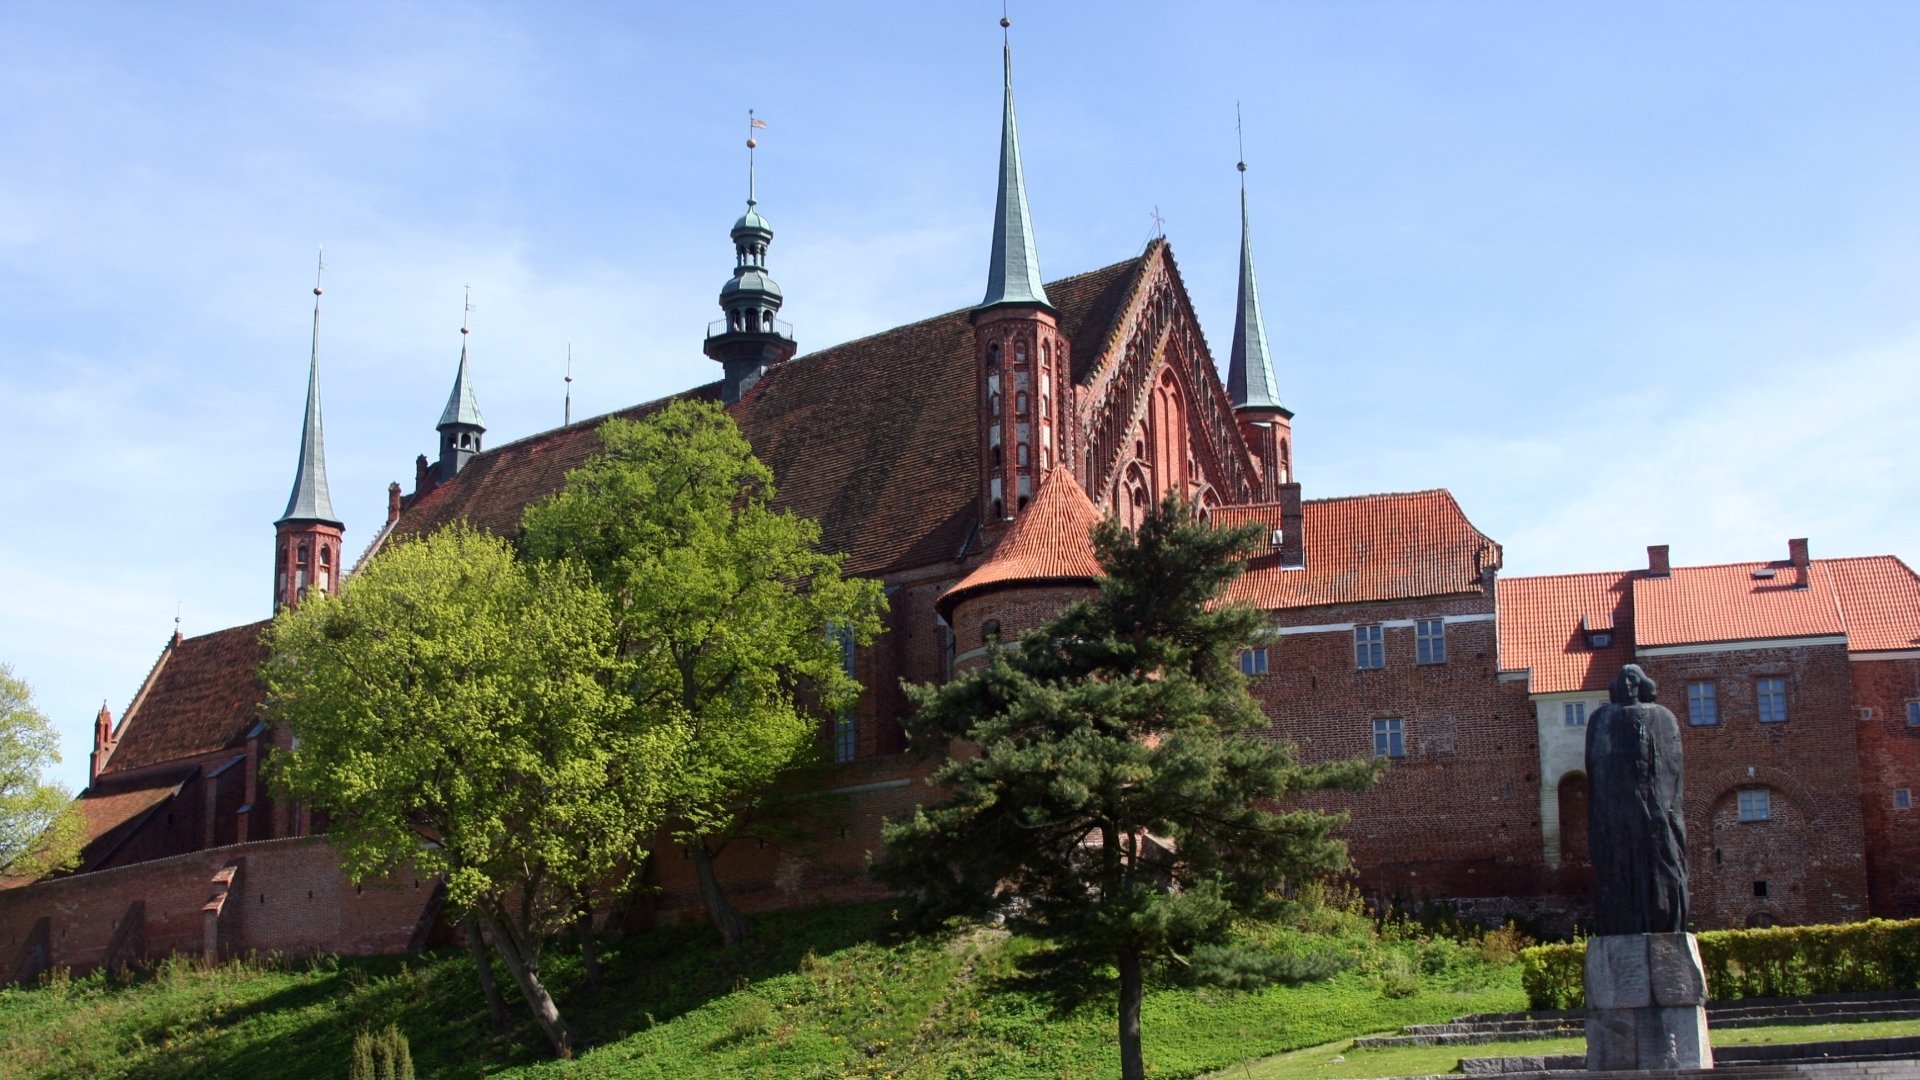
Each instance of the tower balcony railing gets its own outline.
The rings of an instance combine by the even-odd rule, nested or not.
[[[713,321],[709,324],[706,337],[710,339],[731,333],[758,334],[784,339],[790,341],[794,340],[792,325],[786,321],[775,319],[762,321],[759,329],[733,329],[725,319]]]

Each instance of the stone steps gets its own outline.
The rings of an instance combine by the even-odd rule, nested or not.
[[[1746,1071],[1801,1067],[1810,1065],[1893,1064],[1913,1068],[1913,1072],[1889,1074],[1920,1077],[1920,1037],[1888,1038],[1789,1044],[1740,1045],[1715,1048],[1716,1072],[1723,1077],[1764,1075]],[[1567,1073],[1597,1076],[1613,1073],[1586,1074],[1584,1054],[1553,1055],[1460,1059],[1456,1071],[1471,1076],[1497,1076],[1509,1080],[1525,1077],[1562,1076]],[[1684,1070],[1677,1072],[1625,1073],[1619,1075],[1668,1076],[1693,1074]]]
[[[1920,991],[1894,991],[1787,999],[1745,999],[1708,1005],[1708,1028],[1734,1028],[1803,1023],[1835,1023],[1899,1019],[1920,1019]],[[1544,1010],[1532,1013],[1471,1014],[1445,1024],[1409,1025],[1397,1035],[1364,1037],[1354,1040],[1355,1048],[1464,1045],[1584,1036],[1584,1010]]]

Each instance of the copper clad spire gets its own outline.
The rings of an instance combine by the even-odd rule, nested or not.
[[[317,356],[321,287],[320,274],[325,268],[322,260],[313,291],[315,298],[306,406],[295,479],[285,512],[276,524],[292,521],[317,521],[341,527],[331,504],[326,470]]]
[[[998,184],[988,286],[979,308],[1016,304],[1052,307],[1043,286],[1026,194],[1017,131],[1011,71],[1010,43],[1003,46],[1004,89],[1003,123]],[[1003,29],[1009,25],[1008,19],[1001,19]]]
[[[1241,202],[1242,230],[1237,303],[1233,335],[1229,358],[1228,391],[1232,405],[1237,409],[1284,410],[1273,371],[1259,299],[1252,252],[1245,184],[1246,165],[1243,159],[1236,165],[1241,177]]]

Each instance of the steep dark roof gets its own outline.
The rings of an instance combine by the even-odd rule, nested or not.
[[[773,368],[730,411],[760,456],[775,472],[779,504],[821,523],[825,550],[848,552],[850,572],[872,574],[954,558],[974,520],[978,467],[971,310],[960,310],[813,353]],[[393,532],[399,536],[424,534],[460,518],[497,534],[513,534],[525,505],[561,487],[566,473],[600,449],[596,431],[604,416],[530,437],[477,454],[454,479],[407,507]],[[1046,285],[1072,347],[1076,376],[1090,368],[1112,334],[1112,326],[1151,252],[1146,255]],[[664,404],[656,401],[609,415],[640,417]],[[692,390],[685,396],[714,399],[718,383]]]
[[[177,641],[156,668],[149,684],[121,721],[119,739],[102,775],[129,771],[244,744],[246,733],[259,721],[266,690],[256,674],[268,655],[260,637],[268,624],[265,620]]]

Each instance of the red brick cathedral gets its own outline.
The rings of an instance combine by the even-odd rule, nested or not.
[[[775,473],[784,505],[821,522],[827,548],[848,552],[850,572],[882,580],[890,603],[887,633],[846,661],[868,690],[854,713],[824,723],[820,736],[855,812],[824,851],[804,857],[735,844],[718,864],[743,906],[761,908],[872,895],[863,867],[883,820],[924,799],[930,762],[903,739],[901,680],[941,681],[1089,590],[1095,572],[1086,528],[1104,515],[1134,522],[1166,490],[1180,491],[1215,522],[1258,524],[1270,540],[1234,593],[1270,613],[1272,641],[1241,658],[1272,727],[1311,760],[1371,754],[1392,760],[1378,787],[1342,801],[1360,888],[1382,901],[1455,903],[1470,915],[1571,920],[1586,896],[1584,726],[1622,662],[1640,663],[1684,722],[1693,907],[1702,928],[1920,915],[1920,832],[1911,803],[1920,779],[1920,579],[1896,556],[1814,559],[1798,539],[1777,560],[1676,568],[1657,544],[1643,569],[1501,581],[1502,552],[1443,490],[1303,499],[1292,438],[1262,323],[1243,193],[1239,293],[1224,385],[1167,242],[1107,267],[1046,282],[1023,183],[1009,62],[986,287],[979,304],[802,356],[767,264],[773,230],[752,197],[731,230],[736,266],[704,345],[722,377],[683,395],[722,402]],[[77,875],[0,890],[0,942],[15,978],[56,962],[82,967],[169,950],[397,951],[427,940],[439,913],[434,881],[344,882],[311,809],[275,800],[261,778],[262,757],[289,737],[262,723],[261,622],[168,643],[117,724],[101,710],[83,809],[90,837]],[[417,460],[412,494],[390,487],[388,516],[368,550],[460,520],[510,535],[526,507],[598,449],[598,417],[489,448],[463,341],[455,384],[438,422],[438,458]],[[272,547],[273,607],[342,587],[342,531],[327,492],[320,409],[317,286],[314,348],[295,483]],[[685,914],[697,904],[689,863],[668,844],[649,863],[660,915]],[[611,415],[643,416],[659,401]]]

